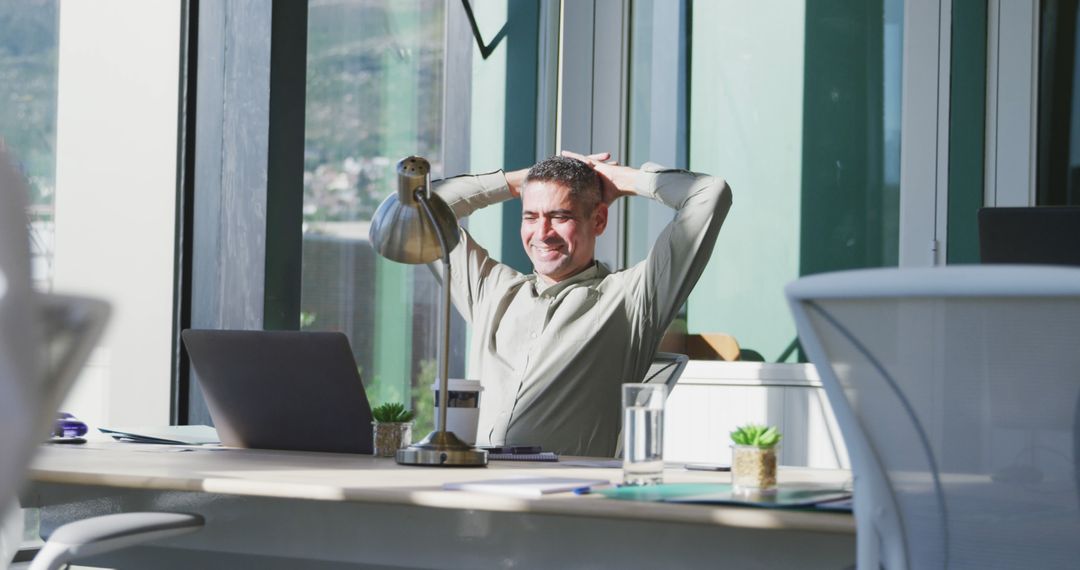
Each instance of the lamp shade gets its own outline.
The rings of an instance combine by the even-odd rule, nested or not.
[[[383,257],[406,264],[420,264],[429,263],[444,257],[437,231],[415,195],[417,191],[423,192],[434,220],[451,250],[459,243],[460,238],[456,216],[446,202],[430,191],[429,184],[430,165],[423,157],[410,156],[397,163],[398,191],[385,199],[374,214],[368,235],[374,249]]]

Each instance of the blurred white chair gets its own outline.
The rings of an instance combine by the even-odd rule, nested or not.
[[[807,277],[790,284],[786,291],[803,347],[818,371],[850,451],[854,478],[859,568],[1075,568],[1080,562],[1080,514],[1078,489],[1080,373],[1080,269],[1036,266],[964,266],[959,267],[852,271]]]
[[[0,437],[0,516],[13,502],[35,449],[49,434],[59,406],[103,331],[109,312],[108,304],[95,299],[35,293],[31,286],[26,211],[26,186],[21,176],[12,165],[0,140]],[[78,521],[57,529],[29,567],[33,570],[53,570],[79,556],[88,556],[197,529],[202,526],[202,517],[177,513],[128,513]],[[8,564],[14,552],[0,552],[0,564]],[[5,533],[0,545],[8,545],[10,534]]]

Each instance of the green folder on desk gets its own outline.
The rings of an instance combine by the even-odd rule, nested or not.
[[[829,504],[838,504],[851,498],[851,491],[846,489],[803,485],[781,485],[775,493],[750,495],[739,493],[734,493],[730,484],[699,483],[683,483],[646,486],[627,486],[600,490],[596,493],[612,499],[653,502],[708,504],[720,504],[772,508],[814,508]]]

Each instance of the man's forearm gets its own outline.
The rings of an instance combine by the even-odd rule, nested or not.
[[[667,169],[652,163],[647,163],[641,168],[634,185],[634,192],[640,196],[652,198],[676,210],[682,210],[691,200],[698,206],[704,206],[710,211],[723,202],[723,194],[727,185],[713,176],[675,169]]]
[[[445,179],[433,182],[432,187],[435,192],[448,203],[455,215],[459,219],[466,217],[478,209],[512,199],[516,197],[507,175],[499,170],[489,173],[474,175],[464,175]]]

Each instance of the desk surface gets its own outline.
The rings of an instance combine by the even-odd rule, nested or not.
[[[74,446],[44,446],[36,457],[29,474],[33,482],[168,491],[194,491],[221,494],[308,500],[393,504],[436,508],[565,515],[615,519],[659,521],[759,529],[781,529],[850,534],[855,532],[854,518],[848,514],[717,506],[685,505],[616,501],[593,495],[556,494],[533,500],[486,494],[442,490],[443,483],[515,476],[559,476],[607,479],[616,482],[622,477],[619,469],[573,467],[555,463],[493,461],[486,469],[408,467],[397,465],[392,459],[336,454],[257,450],[198,448],[192,451],[180,451],[175,447],[106,442]],[[842,484],[850,478],[848,471],[793,468],[780,468],[780,483]],[[665,482],[731,482],[729,473],[687,471],[679,467],[665,470]]]

